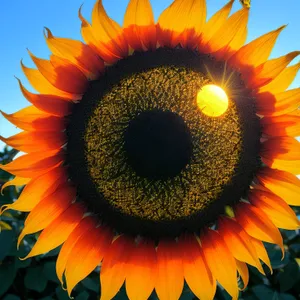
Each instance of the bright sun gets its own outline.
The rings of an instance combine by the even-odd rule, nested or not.
[[[212,117],[218,117],[225,113],[228,108],[228,101],[229,103],[228,97],[224,90],[220,87],[216,85],[210,84],[208,84],[201,88],[197,95],[197,104],[200,110],[206,115]]]

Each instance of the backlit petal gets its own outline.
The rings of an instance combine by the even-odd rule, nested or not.
[[[182,255],[181,253],[182,258],[184,275],[185,280],[192,291],[199,299],[213,300],[216,290],[216,280],[212,275],[210,270],[205,260],[203,252],[195,236],[186,236],[179,237],[179,245]]]
[[[290,205],[294,205],[299,206],[300,204],[300,200],[299,196],[300,192],[300,180],[296,176],[284,171],[270,169],[268,168],[263,168],[256,174],[257,178],[262,185],[281,198]]]
[[[77,283],[86,277],[100,264],[110,245],[113,237],[113,233],[107,228],[103,226],[95,228],[86,235],[82,235],[76,242],[72,248],[67,261],[66,265],[65,274],[68,294],[70,295],[73,289]]]
[[[124,29],[124,33],[129,44],[134,50],[156,49],[157,40],[156,35],[156,28],[153,11],[149,0],[131,0],[128,5],[126,11],[124,18],[124,23],[123,27]]]
[[[252,189],[248,196],[250,202],[255,206],[264,212],[269,218],[277,227],[286,229],[295,230],[299,228],[299,220],[294,212],[281,198],[277,196],[272,193],[254,189]]]
[[[257,112],[259,115],[270,116],[277,116],[285,114],[292,112],[298,108],[300,104],[300,88],[295,88],[297,89],[292,89],[275,95],[268,92],[259,93],[256,98],[257,108]]]
[[[157,295],[160,300],[175,300],[179,299],[183,289],[184,283],[182,260],[180,250],[178,244],[174,241],[168,241],[160,240],[157,250],[157,266],[158,270],[155,287]]]
[[[6,187],[11,186],[22,186],[27,184],[31,179],[29,178],[24,178],[16,176],[16,177],[11,180],[8,181],[4,183],[1,187],[1,193],[3,193],[3,191]],[[1,213],[1,208],[0,211]]]
[[[104,257],[103,262],[101,268],[100,276],[101,290],[101,300],[109,300],[113,298],[118,292],[125,281],[127,266],[128,261],[133,249],[135,244],[133,238],[123,235],[118,237],[114,241],[108,250],[106,255]]]
[[[64,130],[66,126],[66,120],[62,118],[49,115],[39,110],[34,106],[30,106],[16,112],[12,114],[7,114],[1,111],[0,112],[3,116],[5,118],[10,122],[21,129],[28,131],[34,131],[32,130],[41,131],[54,131],[56,132]]]
[[[85,217],[84,219],[80,221],[80,222],[69,236],[66,241],[63,245],[59,253],[56,264],[56,271],[59,281],[60,279],[61,284],[63,284],[63,276],[66,266],[66,264],[72,249],[80,237],[87,234],[95,229],[97,224],[95,219],[91,217]]]
[[[206,20],[206,0],[200,0],[196,1],[192,0],[175,0],[168,8],[163,11],[158,20],[159,30],[159,42],[161,46],[169,46],[174,47],[180,43],[183,45],[187,44],[189,39],[193,39],[201,34]],[[180,23],[178,20],[178,16],[180,16]],[[185,36],[181,34],[185,32]]]
[[[284,69],[279,75],[268,84],[264,86],[259,89],[259,92],[266,92],[268,91],[274,93],[279,93],[285,91],[291,84],[294,80],[300,68],[300,63],[293,65]]]
[[[243,288],[240,289],[243,290],[244,290],[247,286],[249,282],[249,271],[247,265],[245,263],[238,260],[236,260],[236,263],[238,272],[242,279],[243,283]]]
[[[66,143],[66,137],[65,133],[61,132],[48,132],[42,133],[34,131],[35,132],[22,132],[18,134],[8,138],[4,138],[0,135],[0,140],[13,148],[27,153],[31,152],[35,152],[38,145],[40,151],[47,151],[51,150],[58,149]]]
[[[246,203],[239,203],[235,209],[235,215],[238,222],[249,235],[253,237],[261,240],[267,242],[276,244],[280,246],[284,253],[283,246],[283,241],[280,233],[278,229],[270,220],[265,213],[260,210],[256,207],[250,204]]]
[[[215,230],[208,229],[201,237],[201,242],[205,258],[206,261],[214,277],[227,291],[231,295],[233,299],[238,299],[238,291],[237,278],[236,276],[237,272],[235,260],[225,243],[221,236]]]
[[[61,164],[64,159],[64,154],[55,150],[50,151],[38,152],[23,155],[23,156],[17,158],[13,161],[5,165],[0,165],[0,168],[19,177],[32,178],[36,177],[45,173],[49,171],[57,166]]]
[[[35,106],[40,110],[45,112],[46,113],[60,117],[63,117],[67,115],[71,114],[72,104],[69,100],[70,99],[63,98],[59,96],[49,95],[38,94],[34,94],[30,92],[24,87],[19,79],[18,80],[21,91],[23,95],[29,102]]]
[[[65,184],[60,186],[57,190],[40,201],[33,209],[28,216],[25,221],[24,227],[18,239],[18,247],[25,235],[35,233],[40,231],[47,227],[50,224],[62,213],[69,207],[76,196],[76,189],[72,187]]]
[[[54,37],[50,30],[46,28],[45,36],[47,44],[53,54],[60,57],[64,58],[68,60],[74,64],[85,74],[87,78],[95,80],[100,76],[104,69],[104,63],[94,51],[88,46],[79,41],[63,38]]]
[[[147,300],[150,296],[155,286],[155,282],[157,274],[156,266],[157,264],[155,244],[151,242],[143,241],[136,246],[132,251],[126,267],[126,291],[129,299],[140,300]]]
[[[251,243],[251,238],[235,220],[225,217],[220,217],[218,223],[219,225],[218,230],[232,254],[237,260],[244,262],[256,267],[260,272],[264,274],[264,272],[260,263],[257,255],[255,249]]]
[[[76,204],[72,205],[55,219],[55,220],[44,229],[40,235],[37,241],[28,255],[24,259],[34,256],[49,252],[57,247],[63,243],[68,237],[74,229],[79,223],[83,216],[84,210],[83,206],[78,203],[74,203]]]
[[[40,72],[52,85],[63,91],[74,94],[82,94],[86,91],[88,86],[88,82],[86,76],[74,65],[70,62],[66,60],[56,56],[52,55],[50,60],[41,59],[35,56],[29,52],[30,56]]]
[[[251,240],[252,245],[255,247],[258,257],[259,255],[260,260],[264,262],[269,268],[271,273],[273,272],[269,257],[264,245],[261,241],[252,237]]]
[[[288,136],[295,137],[300,136],[300,116],[288,115],[281,115],[283,116],[273,117],[266,117],[260,120],[260,121],[262,128],[263,133],[272,136]]]

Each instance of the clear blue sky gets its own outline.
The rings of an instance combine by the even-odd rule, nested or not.
[[[0,109],[6,112],[11,113],[28,105],[21,95],[14,75],[18,77],[29,87],[20,67],[20,58],[28,67],[33,65],[25,49],[28,48],[39,57],[47,58],[49,54],[43,35],[43,26],[49,27],[56,36],[80,39],[80,21],[77,16],[79,6],[84,2],[83,13],[86,18],[90,20],[90,14],[95,0],[15,0],[1,2],[0,32],[0,88],[1,92],[0,103]],[[289,25],[281,35],[271,57],[276,57],[294,50],[300,50],[300,0],[252,0],[252,5],[250,17],[248,41],[260,35],[276,28],[283,24]],[[109,15],[121,24],[128,0],[103,0]],[[6,137],[18,131],[0,116],[0,134]],[[158,17],[160,12],[170,4],[173,0],[151,0],[156,18]],[[225,4],[227,0],[207,0],[209,16]],[[300,86],[300,76],[299,75],[292,86],[296,87]],[[234,9],[240,8],[239,0],[235,1]]]

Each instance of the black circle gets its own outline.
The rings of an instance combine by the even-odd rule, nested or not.
[[[128,162],[139,176],[154,180],[161,180],[177,176],[184,167],[189,163],[192,153],[192,142],[190,132],[182,117],[175,113],[169,111],[153,110],[140,112],[136,117],[131,120],[124,134],[124,146],[127,156]]]

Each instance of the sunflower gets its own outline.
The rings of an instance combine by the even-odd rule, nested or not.
[[[292,52],[278,58],[268,60],[276,40],[284,26],[259,37],[245,45],[249,10],[245,7],[230,15],[232,0],[206,21],[206,0],[176,0],[163,12],[155,23],[149,0],[130,0],[125,14],[123,27],[110,18],[103,7],[102,1],[98,0],[93,8],[91,25],[79,12],[83,42],[54,36],[47,27],[44,32],[46,41],[52,53],[49,60],[39,58],[28,52],[37,68],[31,69],[22,64],[23,71],[37,93],[31,93],[19,82],[22,93],[31,105],[13,114],[2,113],[5,118],[24,131],[1,141],[27,154],[0,168],[16,176],[8,185],[26,185],[18,200],[2,207],[2,212],[11,209],[29,213],[18,241],[18,246],[26,235],[40,232],[37,242],[26,257],[40,255],[62,245],[57,259],[56,270],[59,279],[70,295],[75,285],[100,265],[101,300],[113,298],[124,283],[129,299],[147,299],[155,289],[158,299],[179,299],[185,281],[193,293],[202,300],[214,299],[217,282],[236,300],[239,294],[239,277],[246,288],[249,276],[247,264],[255,267],[264,275],[263,262],[272,270],[263,242],[276,244],[284,251],[282,238],[278,228],[294,230],[299,227],[299,221],[289,205],[300,205],[300,182],[296,175],[300,173],[300,147],[295,137],[300,135],[300,89],[287,89],[295,77],[300,65],[287,66],[300,52]]]

